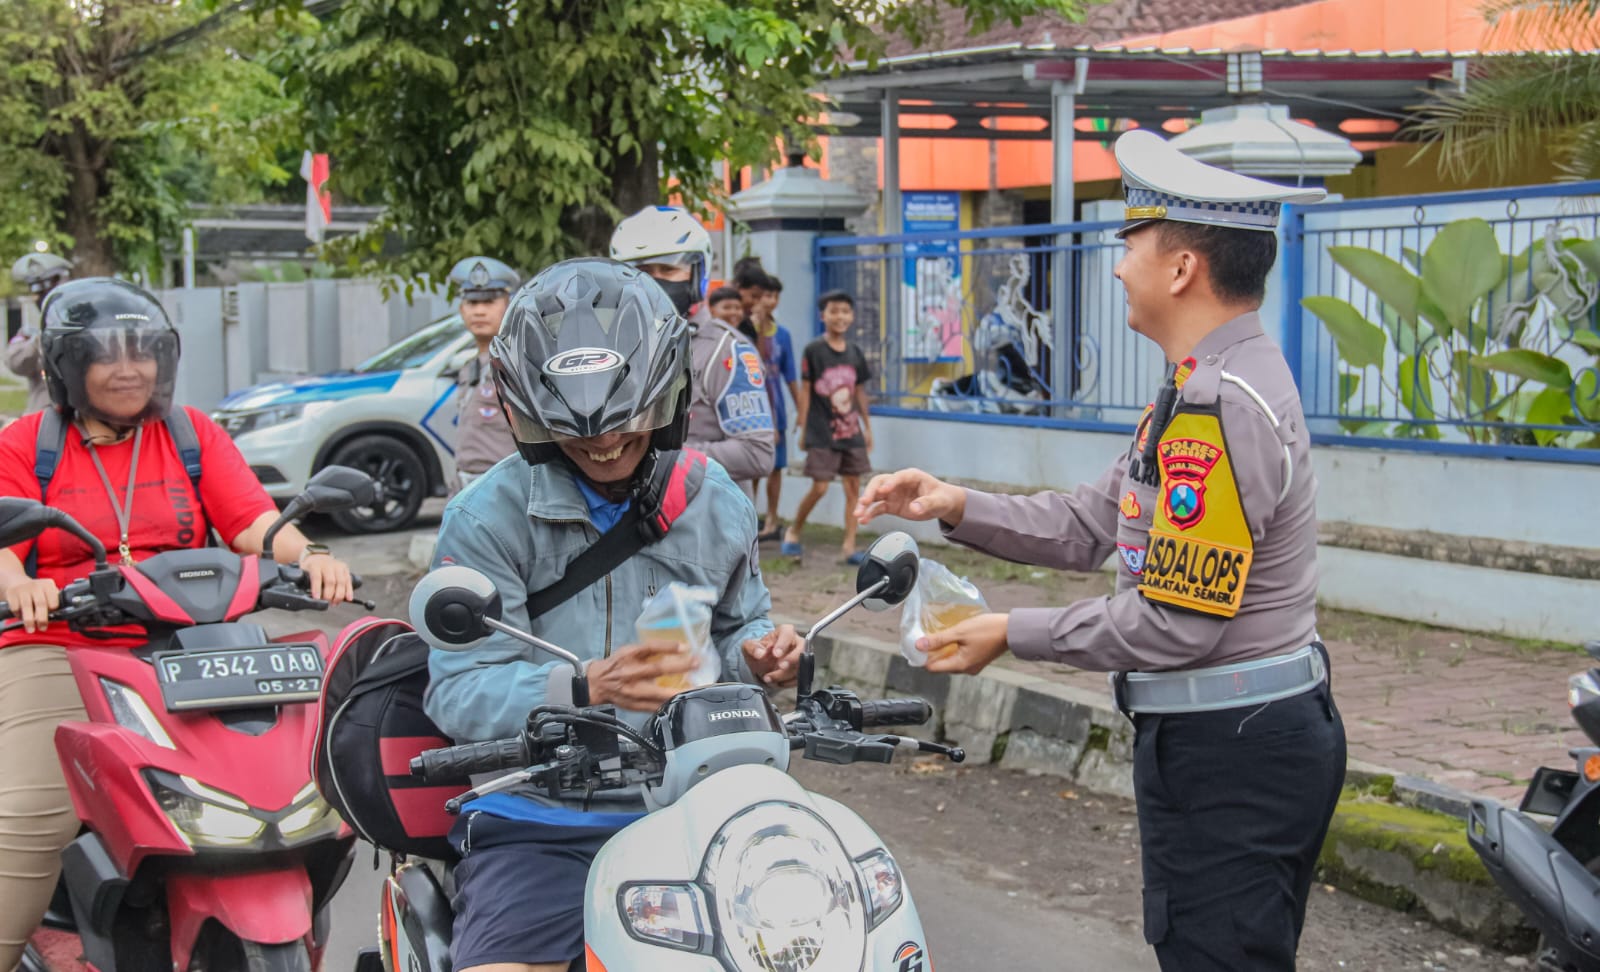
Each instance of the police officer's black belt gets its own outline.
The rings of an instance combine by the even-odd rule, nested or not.
[[[1327,674],[1323,656],[1316,646],[1309,645],[1291,653],[1209,668],[1183,671],[1151,673],[1133,672],[1112,674],[1113,686],[1118,695],[1119,708],[1135,713],[1160,714],[1199,712],[1258,705],[1302,694],[1322,683]]]

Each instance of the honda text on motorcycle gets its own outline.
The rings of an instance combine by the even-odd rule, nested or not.
[[[932,709],[923,699],[863,700],[840,688],[813,689],[812,639],[857,604],[881,611],[904,600],[916,581],[919,552],[910,537],[896,533],[877,540],[859,571],[856,596],[813,626],[802,657],[795,710],[781,717],[761,687],[721,683],[682,692],[662,707],[641,732],[630,728],[609,705],[588,705],[588,687],[580,673],[573,676],[573,706],[538,706],[516,738],[429,750],[410,760],[410,773],[423,785],[481,774],[507,773],[447,801],[453,814],[477,796],[530,784],[559,800],[619,789],[642,793],[648,813],[615,834],[598,854],[588,875],[584,914],[586,958],[573,966],[591,972],[846,972],[925,968],[926,938],[903,874],[880,837],[848,806],[808,791],[786,772],[792,752],[830,764],[889,763],[896,752],[930,752],[962,761],[962,750],[897,735],[866,732],[870,727],[922,724]],[[398,856],[381,900],[382,961],[387,968],[448,971],[452,916],[441,864]],[[437,650],[466,650],[498,630],[582,668],[569,652],[501,622],[497,596],[484,575],[463,566],[446,566],[426,576],[412,597],[411,616],[420,636]],[[375,967],[380,956],[367,954],[363,963]]]

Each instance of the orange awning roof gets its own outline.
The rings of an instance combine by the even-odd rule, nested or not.
[[[1519,37],[1516,31],[1502,31],[1491,37],[1484,14],[1485,0],[1320,0],[1316,2],[1179,30],[1124,38],[1114,46],[1124,48],[1148,46],[1202,50],[1263,49],[1402,52],[1408,51],[1468,53],[1533,50],[1564,43],[1561,38]]]

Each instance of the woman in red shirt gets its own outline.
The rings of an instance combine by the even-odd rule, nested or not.
[[[0,430],[0,495],[34,498],[69,513],[105,544],[113,563],[133,563],[163,551],[204,546],[212,528],[238,553],[260,554],[265,533],[279,513],[230,438],[202,412],[184,405],[200,446],[201,476],[195,488],[165,422],[172,404],[179,350],[179,336],[154,296],[131,284],[106,277],[67,282],[52,292],[42,310],[41,353],[52,406],[69,427],[45,496],[33,471],[41,413],[24,417]],[[57,878],[60,852],[79,829],[52,740],[57,723],[86,717],[64,653],[75,637],[63,624],[48,625],[47,612],[59,605],[59,587],[90,572],[94,561],[87,545],[61,530],[0,551],[0,592],[24,626],[0,637],[0,903],[0,970],[13,968],[47,907]],[[291,525],[277,534],[272,555],[278,562],[299,564],[309,576],[312,596],[349,601],[353,593],[350,569]]]

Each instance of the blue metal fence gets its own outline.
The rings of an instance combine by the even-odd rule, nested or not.
[[[1284,350],[1300,382],[1306,413],[1318,442],[1600,464],[1600,315],[1600,181],[1344,202],[1286,209],[1284,223]]]
[[[1600,182],[1366,200],[1286,208],[1276,291],[1282,298],[1283,348],[1300,386],[1307,416],[1317,442],[1600,464]],[[819,291],[844,290],[857,301],[853,338],[865,350],[874,370],[875,410],[891,414],[1098,430],[1129,430],[1159,384],[1164,364],[1156,346],[1128,330],[1124,295],[1112,272],[1123,251],[1112,221],[866,237],[820,238],[814,252]]]
[[[1159,384],[1163,367],[1158,349],[1126,328],[1126,301],[1112,272],[1123,248],[1113,234],[1120,222],[1028,226],[893,236],[819,238],[814,253],[819,292],[844,290],[857,301],[853,335],[874,368],[874,411],[902,415],[941,414],[973,420],[1089,429],[1129,429]]]

